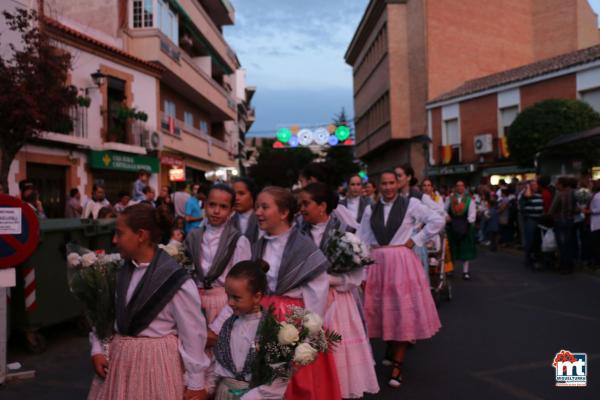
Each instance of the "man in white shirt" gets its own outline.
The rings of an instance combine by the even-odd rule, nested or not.
[[[97,219],[99,213],[102,208],[110,206],[110,202],[106,199],[104,186],[99,184],[94,184],[93,188],[92,199],[89,200],[86,205],[82,217],[84,219],[90,218]]]

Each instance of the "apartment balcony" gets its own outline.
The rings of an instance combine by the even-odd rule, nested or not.
[[[48,140],[81,146],[88,146],[88,108],[83,106],[74,106],[69,110],[68,117],[63,120],[59,120],[53,119],[51,126],[47,127],[47,131],[41,133],[40,138],[43,139]]]
[[[152,28],[148,29],[136,29],[129,32],[133,39],[130,44],[130,52],[135,56],[158,63],[166,68],[161,81],[171,88],[192,101],[212,115],[216,121],[235,120],[236,116],[236,105],[231,96],[209,73],[211,68],[205,65],[206,60],[201,57],[193,58],[177,46],[158,29]]]
[[[454,165],[462,163],[462,150],[460,144],[455,144],[453,145],[443,145],[439,146],[439,161],[441,165]]]
[[[233,6],[229,0],[197,0],[203,7],[217,26],[229,25],[233,25],[235,22],[235,10]]]

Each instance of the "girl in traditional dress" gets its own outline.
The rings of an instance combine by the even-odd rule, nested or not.
[[[236,195],[235,209],[235,213],[232,218],[236,228],[249,240],[251,245],[255,243],[259,238],[260,232],[254,210],[254,205],[256,194],[255,184],[249,178],[238,178],[233,184],[233,189]]]
[[[365,393],[377,393],[379,390],[370,343],[365,330],[362,317],[357,305],[356,290],[364,280],[365,274],[364,267],[349,272],[341,274],[328,274],[330,284],[327,310],[324,324],[329,328],[341,334],[343,340],[335,349],[334,354],[342,398],[346,399],[363,397]],[[326,185],[322,183],[311,183],[303,189],[300,195],[301,214],[304,220],[303,230],[310,236],[324,253],[332,234],[336,231],[348,231],[347,226],[340,221],[332,212],[337,204],[337,195]]]
[[[92,331],[90,336],[94,369],[103,382],[94,381],[88,399],[194,400],[208,399],[205,389],[205,372],[210,362],[204,352],[207,333],[205,318],[197,311],[202,305],[196,286],[185,270],[171,257],[156,247],[162,236],[162,229],[169,229],[169,220],[160,210],[147,205],[134,205],[124,210],[117,220],[114,241],[126,263],[116,274],[116,335],[110,345],[110,362],[103,352],[102,344]]]
[[[262,262],[244,261],[235,265],[228,274],[225,282],[225,286],[228,296],[228,303],[234,314],[225,321],[220,331],[216,345],[213,350],[217,361],[215,372],[219,381],[214,400],[234,400],[239,398],[243,400],[282,399],[287,387],[287,381],[282,379],[276,379],[272,384],[259,386],[248,391],[249,384],[252,379],[252,368],[256,353],[257,334],[263,315],[261,303],[267,291],[267,279],[265,274],[261,269]]]
[[[430,291],[428,280],[418,258],[412,250],[415,245],[422,246],[443,228],[444,220],[438,214],[432,212],[418,200],[398,195],[398,181],[395,171],[381,173],[380,182],[381,201],[366,209],[359,232],[360,238],[373,249],[372,254],[375,263],[369,266],[365,291],[365,312],[368,333],[371,338],[381,338],[388,343],[388,356],[394,364],[389,384],[393,388],[401,387],[402,379],[402,371],[405,352],[410,341],[430,338],[440,329],[441,325]],[[423,228],[415,232],[414,226],[422,224]]]
[[[433,210],[440,213],[445,219],[447,216],[443,197],[434,189],[433,182],[429,179],[424,179],[421,184],[421,188],[424,195],[428,195],[432,199],[435,206],[425,203]],[[448,240],[444,238],[441,242],[438,236],[435,240],[435,247],[437,250],[441,250],[441,246],[445,246],[445,263],[444,268],[446,273],[452,273],[454,269],[450,253],[450,249]]]
[[[447,231],[451,252],[453,262],[459,261],[463,261],[463,280],[470,280],[469,261],[475,259],[477,251],[476,247],[475,234],[476,208],[475,201],[466,193],[464,182],[459,180],[456,184],[455,193],[448,198],[448,219],[449,225]]]
[[[196,275],[196,282],[199,288],[205,314],[209,324],[213,321],[227,303],[227,297],[224,287],[225,278],[229,270],[237,262],[250,259],[251,255],[250,243],[247,238],[240,233],[231,219],[236,198],[235,193],[229,186],[218,184],[211,187],[208,194],[206,209],[208,223],[197,229],[191,231],[186,238],[185,245],[194,263]]]
[[[265,231],[265,235],[253,245],[253,260],[265,260],[270,267],[267,273],[269,294],[263,301],[263,305],[266,309],[271,304],[275,305],[277,317],[283,321],[289,305],[302,307],[323,317],[327,304],[329,280],[326,272],[329,264],[323,253],[319,250],[310,237],[306,236],[296,227],[291,227],[297,206],[296,200],[289,190],[276,187],[267,187],[259,194],[257,201],[256,214],[260,228]],[[329,352],[318,356],[315,362],[298,370],[290,381],[285,394],[286,399],[328,400],[341,398],[339,383],[332,354]]]

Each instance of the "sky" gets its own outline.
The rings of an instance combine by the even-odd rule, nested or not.
[[[367,5],[369,0],[231,0],[236,10],[236,25],[224,27],[225,37],[237,53],[242,65],[247,71],[247,84],[257,86],[257,91],[253,99],[257,117],[250,133],[257,134],[267,134],[285,126],[297,124],[308,127],[327,124],[344,107],[349,117],[353,117],[352,78],[351,68],[345,64],[344,55]],[[600,13],[600,0],[588,0],[596,13]]]
[[[310,126],[330,123],[334,116],[344,107],[349,117],[353,115],[352,82],[352,70],[345,64],[344,55],[369,0],[231,0],[237,12],[235,25],[223,27],[226,39],[237,53],[242,65],[247,71],[247,84],[258,86],[252,102],[256,108],[256,120],[251,132],[256,133],[274,131],[280,127],[293,125]]]

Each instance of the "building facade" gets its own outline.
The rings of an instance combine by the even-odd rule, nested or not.
[[[426,0],[371,0],[347,50],[345,60],[353,69],[355,123],[357,156],[369,165],[371,175],[405,162],[410,162],[421,178],[427,169],[428,131],[427,103],[467,81],[600,43],[597,19],[586,0],[509,0],[489,2],[466,0],[458,2]]]
[[[17,194],[20,179],[32,179],[38,186],[45,204],[56,210],[49,215],[57,217],[69,190],[75,186],[89,197],[93,183],[105,183],[110,201],[115,201],[119,191],[130,191],[139,169],[148,169],[153,172],[150,184],[156,188],[182,180],[189,182],[205,180],[207,173],[226,168],[237,174],[239,139],[238,99],[235,92],[240,76],[245,74],[235,53],[224,39],[221,27],[235,23],[235,12],[228,0],[99,0],[75,2],[65,0],[25,1],[10,0],[12,8],[22,7],[37,8],[42,15],[42,30],[53,39],[58,47],[73,54],[73,63],[69,83],[76,86],[88,104],[73,109],[73,128],[62,133],[48,132],[22,150],[11,167],[9,179],[10,194]]]
[[[496,185],[500,179],[525,178],[537,171],[520,168],[510,156],[506,135],[509,127],[521,111],[541,101],[549,99],[578,99],[587,103],[600,113],[600,45],[598,45],[469,81],[429,102],[427,106],[428,122],[428,134],[431,140],[429,166],[427,174],[442,184],[450,184],[459,178],[474,185],[480,182],[482,178]],[[550,174],[561,174],[578,169],[573,165],[564,165],[560,170],[542,172]],[[578,161],[565,158],[565,163],[575,163]]]

